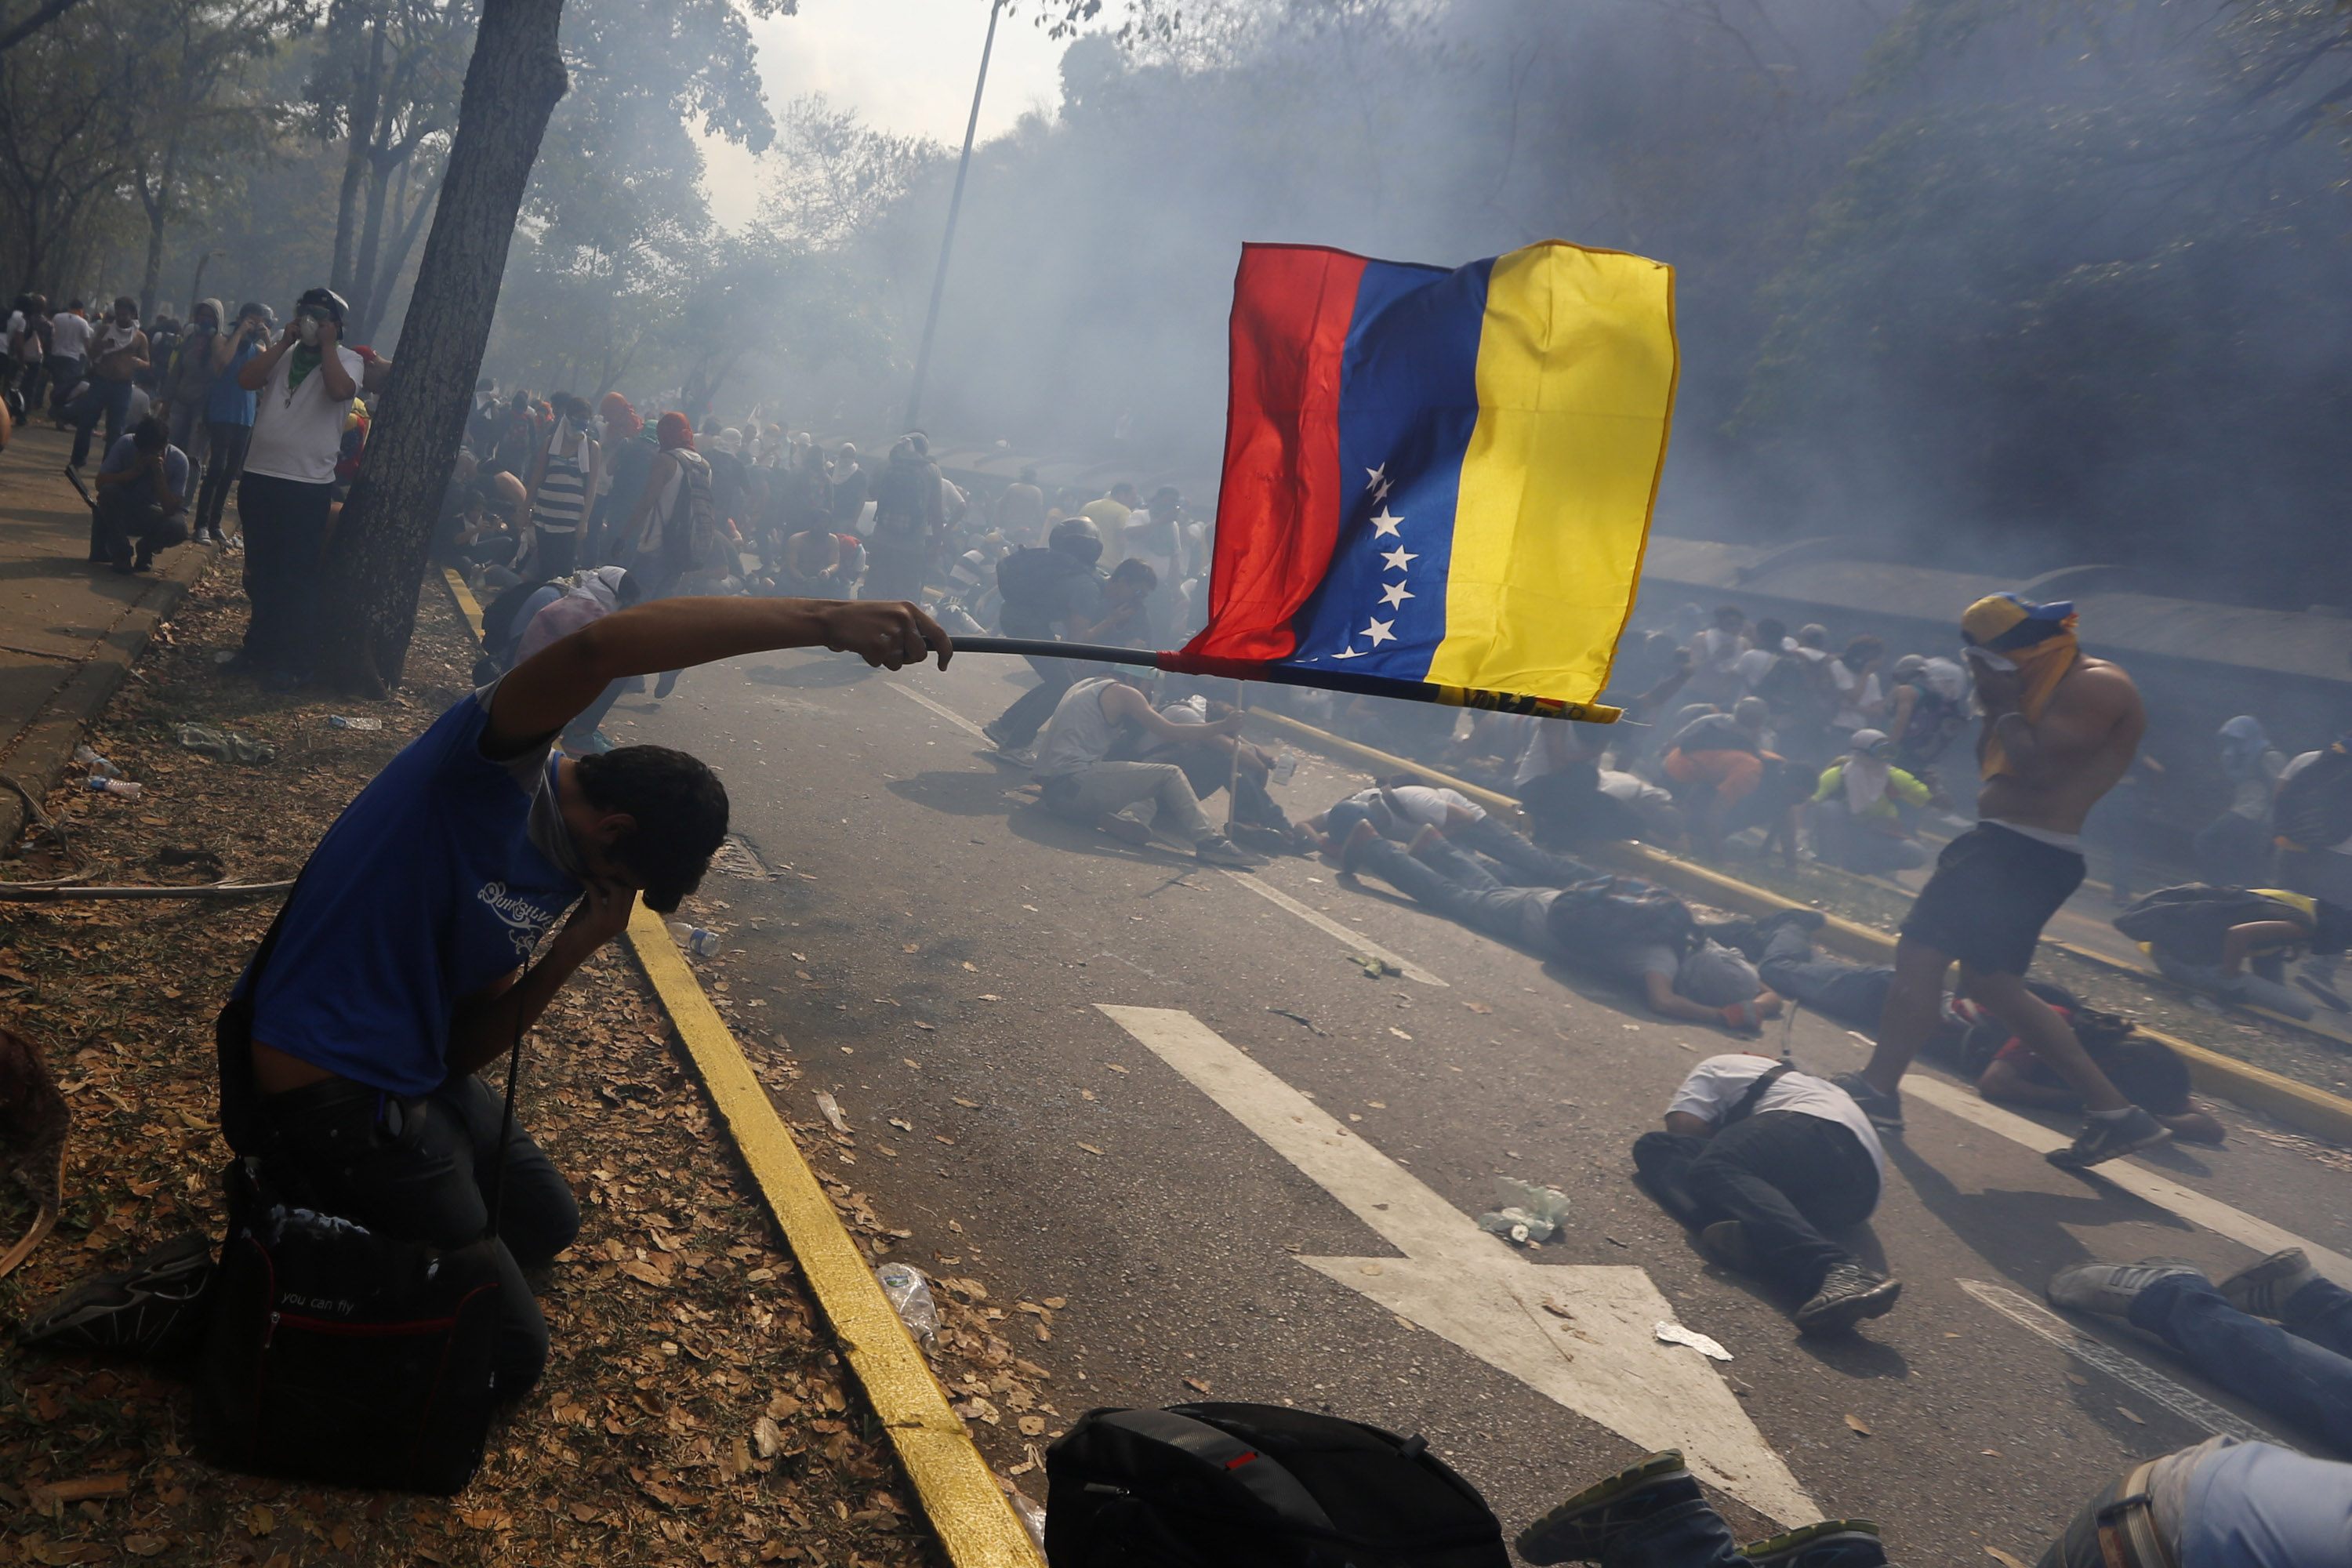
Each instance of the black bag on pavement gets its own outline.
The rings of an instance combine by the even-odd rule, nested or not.
[[[1327,1415],[1273,1405],[1218,1403],[1180,1405],[1167,1410],[1098,1409],[1088,1412],[1046,1454],[1049,1495],[1045,1544],[1051,1568],[1503,1568],[1508,1563],[1498,1521],[1473,1486],[1429,1452],[1426,1442]]]
[[[486,1239],[449,1251],[389,1239],[352,1223],[295,1206],[271,1189],[257,1158],[232,1163],[226,1177],[230,1215],[197,1373],[194,1433],[199,1451],[212,1462],[232,1469],[330,1483],[448,1495],[463,1489],[481,1462],[494,1401],[493,1358],[500,1303],[496,1243]]]
[[[482,1239],[450,1250],[396,1240],[301,1205],[302,1194],[275,1191],[260,1156],[259,1097],[249,1068],[255,992],[281,933],[299,876],[216,1023],[224,1139],[239,1156],[224,1173],[229,1226],[215,1275],[196,1370],[195,1443],[207,1460],[230,1469],[329,1483],[448,1495],[463,1489],[480,1464],[497,1397],[493,1366],[501,1296],[496,1240],[507,1145],[511,1137],[523,1038],[519,1027],[510,1056],[500,1139]]]

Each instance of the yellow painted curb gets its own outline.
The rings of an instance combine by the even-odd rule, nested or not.
[[[2352,1144],[2352,1100],[2144,1026],[2139,1032],[2168,1047],[2185,1060],[2194,1085],[2203,1092],[2270,1115],[2296,1131]],[[1598,856],[1626,866],[1662,886],[1736,912],[1753,915],[1808,906],[1640,843],[1594,847]],[[1382,774],[1409,773],[1459,792],[1481,805],[1516,816],[1517,801],[1422,763],[1355,742],[1281,714],[1252,710],[1247,716],[1286,731],[1318,748],[1362,763]],[[1893,935],[1831,914],[1817,939],[1822,945],[1846,957],[1873,963],[1892,963],[1896,941]]]
[[[1043,1559],[872,1272],[870,1260],[847,1231],[722,1019],[678,951],[661,918],[639,903],[627,931],[630,946],[677,1031],[723,1124],[779,1226],[867,1400],[884,1425],[933,1529],[955,1568],[1043,1568]],[[460,576],[448,571],[448,587],[469,625],[479,634],[480,607]]]

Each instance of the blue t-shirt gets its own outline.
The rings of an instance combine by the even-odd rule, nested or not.
[[[217,373],[207,384],[204,398],[204,418],[208,422],[251,427],[256,418],[257,395],[239,386],[237,377],[241,367],[260,351],[258,344],[248,340],[237,348],[227,365]]]
[[[258,1042],[372,1088],[408,1096],[425,1094],[445,1081],[451,1020],[457,1003],[528,963],[541,936],[581,892],[576,857],[560,816],[547,745],[504,763],[483,757],[480,747],[493,687],[459,701],[393,760],[344,810],[312,853],[256,994],[253,1037]]]
[[[2177,1554],[2180,1568],[2309,1568],[2315,1564],[2352,1564],[2352,1466],[2315,1458],[2266,1443],[2212,1443],[2187,1478],[2181,1495]]]
[[[134,436],[126,434],[118,437],[109,448],[100,465],[100,472],[110,474],[129,472],[138,468],[142,459],[136,449]],[[167,446],[163,454],[166,485],[175,496],[186,496],[190,460],[178,447]],[[152,492],[143,499],[152,500]]]

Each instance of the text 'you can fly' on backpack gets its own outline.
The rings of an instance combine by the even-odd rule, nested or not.
[[[1428,1451],[1426,1443],[1334,1416],[1275,1405],[1197,1403],[1164,1410],[1098,1409],[1087,1413],[1046,1455],[1049,1491],[1045,1546],[1051,1568],[1504,1568],[1508,1562],[1496,1518],[1473,1486]]]

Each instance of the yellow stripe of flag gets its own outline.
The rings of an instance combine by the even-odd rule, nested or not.
[[[1672,268],[1644,258],[1549,241],[1498,257],[1492,268],[1475,375],[1479,413],[1463,465],[1452,545],[1445,634],[1427,673],[1431,682],[1591,701],[1606,684],[1616,641],[1631,612],[1666,445],[1678,363],[1674,327]]]

